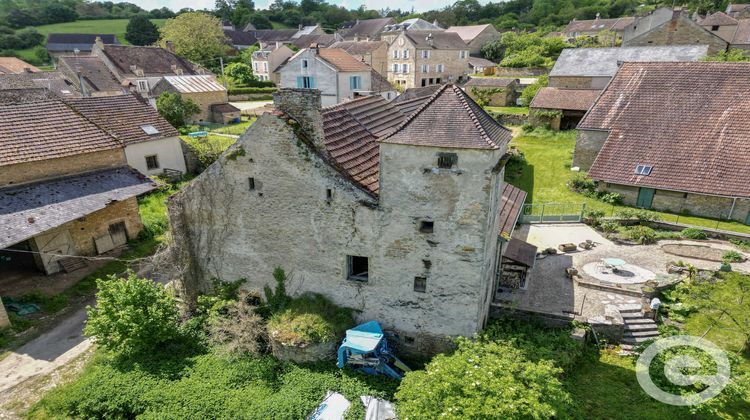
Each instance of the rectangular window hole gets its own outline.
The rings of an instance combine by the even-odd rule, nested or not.
[[[423,259],[423,264],[424,268],[428,270],[431,269],[432,264],[430,260]]]
[[[414,344],[415,342],[415,341],[414,337],[406,336],[404,336],[404,342],[408,344]]]
[[[360,281],[367,282],[369,278],[369,261],[367,257],[357,256],[353,256],[349,255],[351,256],[347,256],[347,279],[356,281]]]
[[[415,277],[414,279],[414,283],[413,288],[415,292],[425,293],[426,291],[426,277]]]
[[[250,177],[249,179],[248,177],[248,185],[249,191],[253,191],[256,189],[255,182],[254,178]]]
[[[449,169],[453,167],[453,166],[457,164],[458,157],[456,153],[438,153],[438,168]]]
[[[420,232],[425,233],[433,233],[434,229],[434,221],[430,221],[424,220],[420,222]]]
[[[326,201],[330,203],[333,199],[333,190],[329,188],[330,189],[326,189]]]

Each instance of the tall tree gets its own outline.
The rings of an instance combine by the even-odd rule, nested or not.
[[[144,15],[136,15],[129,20],[126,30],[125,39],[132,44],[141,46],[154,44],[159,38],[159,31],[155,24],[154,24]]]
[[[174,46],[175,54],[205,66],[213,66],[218,57],[223,56],[226,50],[227,40],[222,30],[220,20],[214,16],[203,12],[186,12],[173,19],[169,19],[160,30],[161,35],[159,43],[162,47],[166,46],[167,41],[171,41]]]

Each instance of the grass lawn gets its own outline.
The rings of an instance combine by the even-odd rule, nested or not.
[[[601,201],[585,197],[568,189],[566,183],[575,173],[570,171],[575,143],[575,131],[554,132],[538,129],[531,132],[521,133],[510,143],[524,153],[527,163],[523,165],[512,162],[506,168],[506,181],[529,193],[526,203],[586,203],[586,208],[604,211],[606,216],[613,216],[619,209],[628,208],[624,206],[614,206]],[[705,218],[656,212],[665,221],[745,233],[750,233],[750,226],[735,222],[719,221]]]
[[[78,21],[36,26],[35,29],[45,36],[51,33],[72,33],[95,34],[115,34],[121,44],[130,44],[124,39],[128,19],[112,19],[110,20],[82,20]],[[163,26],[167,19],[150,19],[158,27]]]
[[[528,115],[529,111],[528,107],[512,106],[498,107],[492,106],[488,106],[484,109],[491,112],[507,114],[522,115]]]

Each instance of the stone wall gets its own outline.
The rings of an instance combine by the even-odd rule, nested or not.
[[[137,200],[135,197],[122,201],[114,202],[103,209],[38,235],[31,240],[31,246],[34,251],[52,254],[85,255],[97,255],[94,239],[109,233],[109,225],[121,222],[125,223],[127,236],[129,240],[135,239],[143,228],[138,210]],[[61,269],[56,262],[58,258],[53,255],[42,255],[37,257],[37,265],[49,274],[55,273]]]
[[[514,83],[505,88],[484,87],[470,86],[465,88],[466,93],[473,99],[476,101],[477,97],[476,92],[487,91],[491,91],[496,89],[500,89],[500,91],[492,94],[488,97],[489,101],[488,106],[513,106],[517,97],[515,89],[518,86]]]
[[[95,170],[118,167],[128,165],[123,148],[102,151],[79,154],[60,158],[29,162],[4,166],[0,166],[0,187],[76,174]]]
[[[210,105],[228,103],[228,97],[226,89],[221,91],[204,92],[194,93],[181,93],[181,97],[191,99],[200,109],[200,113],[196,114],[191,117],[191,122],[222,122],[220,121],[213,121],[210,109]]]
[[[651,30],[624,41],[622,47],[639,46],[656,46],[679,45],[709,45],[708,52],[710,56],[727,50],[728,43],[716,35],[704,29],[696,23],[685,17],[675,18],[666,23]]]
[[[490,113],[496,121],[503,125],[522,125],[528,122],[528,115],[520,114],[516,114],[496,113],[490,112]]]
[[[573,158],[573,167],[578,167],[584,171],[588,171],[592,165],[595,159],[605,142],[609,134],[608,131],[578,129],[577,132],[576,143]]]
[[[549,81],[549,86],[551,87],[575,89],[604,89],[610,81],[611,77],[600,77],[578,76],[550,76]],[[582,71],[586,71],[583,68]]]
[[[298,114],[296,123],[275,115],[264,115],[218,160],[170,201],[170,217],[176,242],[194,263],[183,282],[191,289],[206,287],[212,277],[228,280],[247,278],[246,289],[256,291],[273,282],[272,273],[275,267],[283,267],[288,274],[287,291],[295,296],[308,291],[323,294],[339,305],[355,308],[358,321],[379,320],[385,329],[398,333],[404,350],[430,353],[446,349],[452,336],[474,334],[482,328],[487,317],[494,282],[497,253],[497,217],[501,175],[491,170],[505,150],[485,151],[381,144],[381,196],[377,199],[356,186],[331,167],[315,149],[319,130],[313,127],[320,118],[312,91],[292,90],[277,94],[277,106],[289,115]],[[349,257],[367,257],[367,281],[349,279]],[[460,155],[455,169],[437,169],[437,153],[445,151]],[[426,292],[414,290],[415,277],[426,278]],[[433,221],[433,233],[420,231],[421,221]],[[312,132],[300,138],[296,135],[302,131]]]
[[[495,71],[495,75],[499,77],[517,77],[521,76],[530,77],[534,77],[549,74],[550,69],[541,67],[540,68],[532,67],[518,68],[514,68],[498,66]]]
[[[0,304],[0,330],[3,330],[2,329],[10,326],[10,321],[6,311],[4,307],[4,305]]]
[[[440,83],[452,82],[456,83],[466,78],[469,71],[468,60],[469,56],[467,47],[465,56],[461,59],[461,52],[457,49],[444,50],[434,49],[429,49],[429,58],[422,58],[422,49],[416,49],[415,45],[402,33],[389,45],[387,58],[388,62],[387,71],[387,80],[407,89],[422,86],[421,79],[426,79],[429,86],[429,78],[433,79],[433,84],[437,84],[436,80],[440,78]],[[402,64],[409,64],[408,73],[402,73]],[[445,67],[443,72],[437,72],[437,64],[441,64]],[[393,58],[394,50],[398,50],[400,55],[398,59]],[[422,72],[422,65],[428,65],[428,72]],[[393,64],[398,64],[399,68],[398,72],[393,71]],[[409,59],[404,59],[404,50],[408,51]],[[404,39],[404,45],[399,45],[400,39]]]
[[[491,25],[486,28],[469,43],[470,51],[471,55],[479,57],[481,56],[481,48],[487,43],[496,40],[500,38],[500,34],[495,28]]]

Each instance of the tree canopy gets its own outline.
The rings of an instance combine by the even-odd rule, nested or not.
[[[128,23],[126,30],[125,39],[132,44],[141,46],[154,44],[159,38],[159,31],[156,25],[151,22],[145,15],[137,15],[132,17]]]
[[[165,47],[168,40],[173,43],[176,54],[207,67],[215,65],[216,58],[224,55],[227,45],[227,40],[222,30],[220,20],[213,15],[203,12],[188,12],[180,15],[173,19],[169,19],[160,30],[160,46]]]

